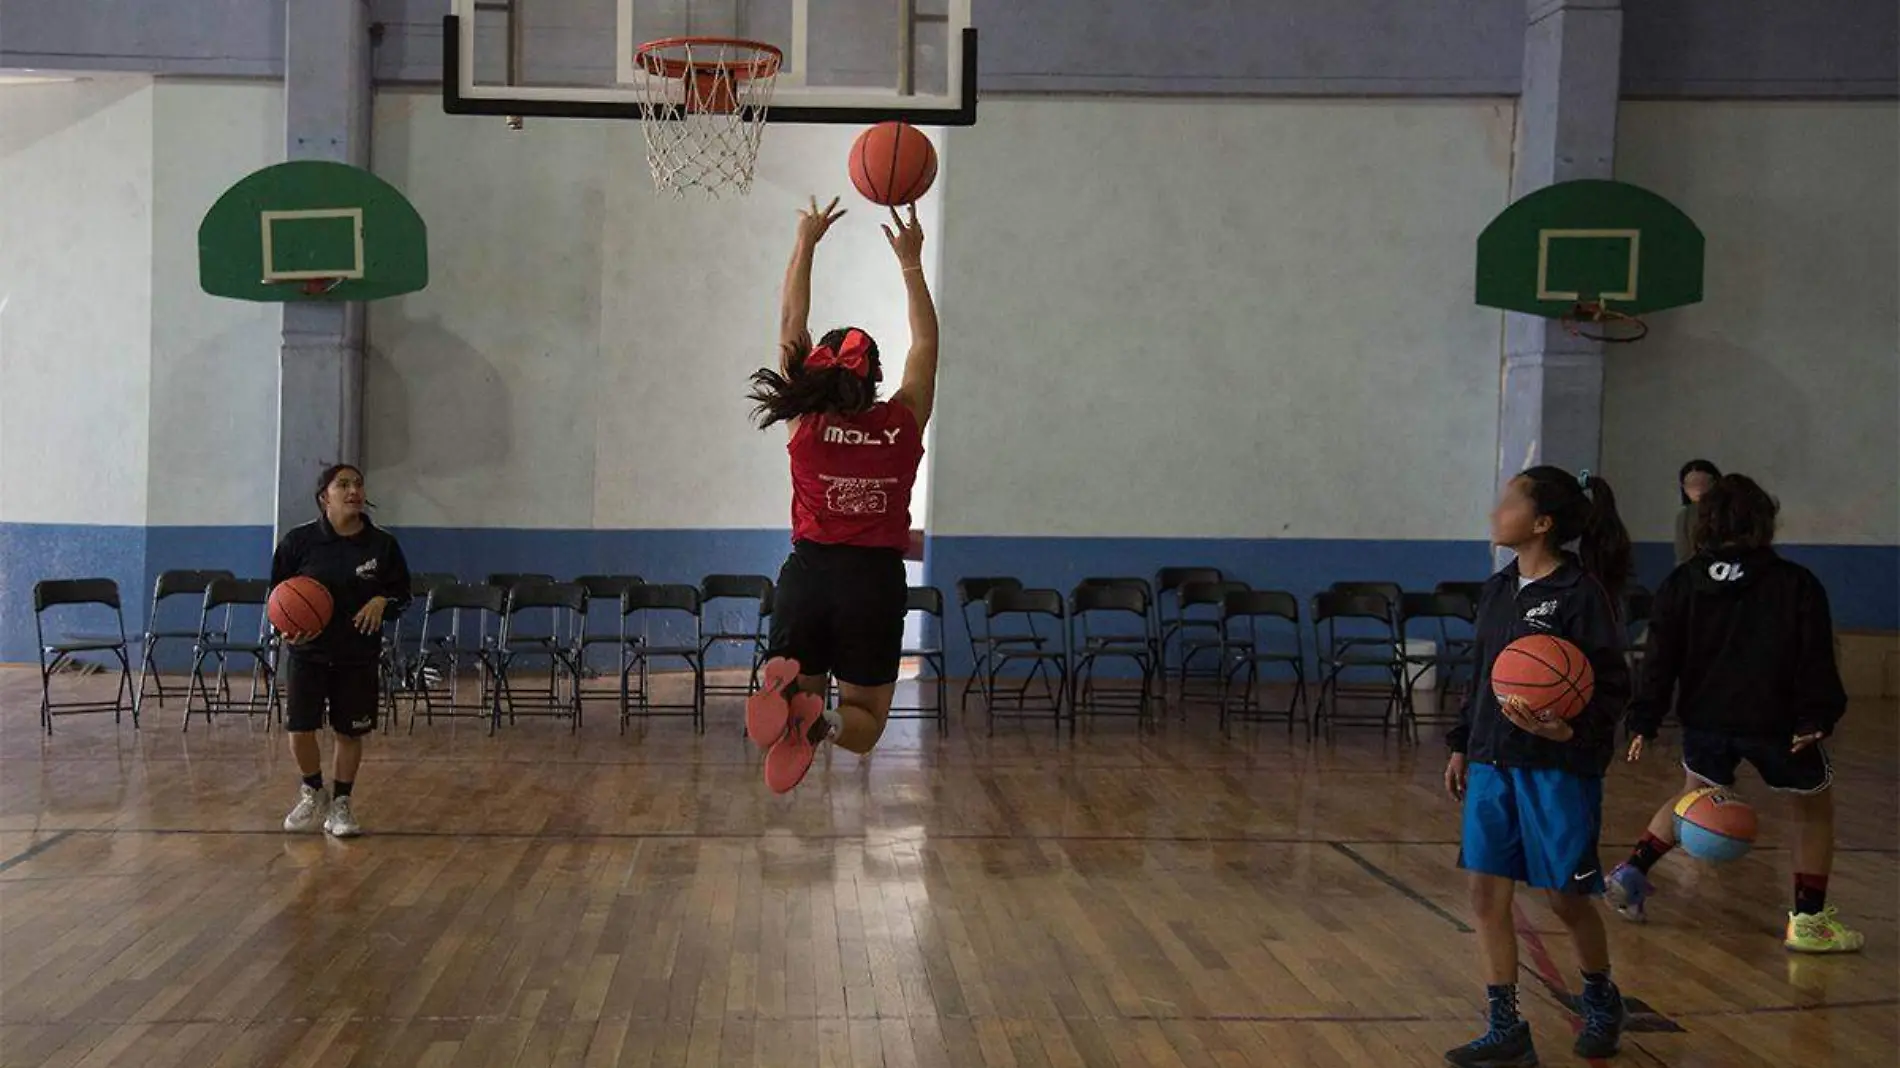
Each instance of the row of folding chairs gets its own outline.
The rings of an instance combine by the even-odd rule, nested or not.
[[[751,692],[764,656],[773,602],[772,581],[759,575],[708,575],[698,586],[645,583],[636,576],[592,575],[561,584],[546,574],[499,573],[467,586],[446,573],[414,576],[415,607],[385,625],[386,726],[396,723],[399,697],[424,718],[477,715],[492,725],[530,713],[566,717],[577,727],[588,702],[616,701],[622,725],[645,716],[686,715],[703,732],[707,697]],[[1285,591],[1254,590],[1212,568],[1165,568],[1155,578],[1086,579],[1067,597],[1008,578],[965,578],[956,587],[973,667],[961,697],[983,696],[993,732],[997,716],[1077,721],[1079,715],[1125,714],[1151,725],[1166,703],[1172,674],[1183,718],[1192,702],[1213,700],[1224,730],[1234,720],[1285,718],[1290,729],[1308,703],[1308,661],[1298,599]],[[194,713],[282,716],[274,672],[280,649],[262,614],[269,584],[222,571],[167,571],[157,578],[135,683],[117,587],[110,579],[48,580],[35,586],[35,619],[40,648],[43,726],[64,712],[131,712],[136,726],[146,698],[167,699],[157,654],[164,643],[191,645],[184,726]],[[1430,593],[1409,593],[1388,582],[1340,582],[1313,598],[1310,609],[1319,686],[1307,718],[1309,729],[1364,724],[1415,732],[1417,683],[1430,671],[1439,673],[1434,718],[1445,718],[1445,698],[1472,667],[1469,633],[1480,583],[1442,583]],[[122,678],[113,700],[53,701],[51,678],[76,658],[101,652],[116,657]],[[928,718],[947,729],[946,675],[941,642],[926,640],[904,654],[923,662],[937,699],[929,706],[894,709],[894,718]],[[85,604],[110,609],[114,630],[74,631],[49,641],[40,619],[46,611]],[[706,667],[721,645],[746,653],[750,668],[745,685],[709,685]],[[670,661],[684,669],[691,683],[691,700],[667,704],[655,699],[653,665]],[[942,634],[943,598],[934,587],[912,588],[908,610],[935,619]],[[1653,598],[1637,587],[1624,602],[1634,648]],[[1294,686],[1285,707],[1265,707],[1265,672],[1283,671]],[[162,606],[185,596],[197,602],[195,627],[167,621]],[[1381,714],[1371,719],[1342,712],[1341,697],[1378,698]],[[1131,664],[1138,686],[1102,685],[1105,663]],[[1417,623],[1438,629],[1428,651],[1407,644]],[[615,610],[616,622],[590,629],[588,619],[604,604]],[[741,607],[707,627],[708,613],[722,601]],[[603,645],[618,651],[610,667],[588,655]],[[528,666],[546,665],[547,677],[528,684]],[[612,670],[615,687],[587,686]]]
[[[414,575],[410,610],[386,620],[382,657],[385,729],[397,723],[400,700],[429,722],[439,716],[479,716],[495,727],[524,715],[554,715],[578,724],[587,703],[608,700],[618,703],[623,730],[630,719],[658,715],[688,716],[703,731],[707,697],[750,693],[765,655],[773,598],[772,581],[757,575],[709,575],[698,585],[648,584],[636,576],[592,575],[563,584],[543,574],[497,573],[477,585],[461,585],[453,574]],[[146,700],[179,697],[160,669],[163,646],[190,648],[190,669],[184,686],[186,730],[194,714],[240,713],[282,719],[277,676],[282,648],[265,615],[269,583],[218,570],[166,571],[157,579],[136,682],[118,587],[111,579],[47,580],[35,586],[35,621],[41,661],[42,724],[50,733],[54,715],[83,712],[130,713],[137,726]],[[121,680],[113,700],[54,700],[52,678],[92,654],[110,654],[119,661]],[[938,698],[930,705],[894,708],[894,718],[927,718],[948,726],[942,648],[925,641],[903,653],[921,662]],[[654,664],[671,661],[685,668],[691,700],[667,703],[655,697]],[[707,676],[720,646],[737,646],[750,668],[745,684],[715,684]],[[48,635],[46,613],[90,607],[107,613],[82,620],[95,628]],[[942,618],[942,595],[932,587],[912,589],[908,610]],[[602,604],[612,608],[615,620],[588,624]],[[610,665],[591,655],[604,645],[618,651]],[[612,674],[619,684],[605,689],[587,682]],[[192,601],[195,620],[173,606]]]
[[[1059,728],[1066,718],[1072,731],[1084,717],[1121,713],[1151,727],[1167,703],[1169,674],[1174,674],[1182,718],[1191,704],[1212,701],[1224,732],[1236,721],[1283,719],[1290,729],[1305,716],[1309,730],[1368,724],[1412,734],[1419,719],[1414,702],[1418,685],[1428,673],[1437,672],[1440,716],[1445,695],[1471,668],[1476,585],[1448,583],[1429,593],[1406,593],[1390,582],[1342,582],[1314,596],[1308,608],[1319,687],[1309,709],[1307,637],[1298,597],[1287,591],[1254,589],[1211,568],[1180,568],[1161,571],[1155,584],[1138,577],[1085,578],[1065,598],[1056,590],[1027,588],[1014,577],[965,578],[956,585],[974,669],[960,696],[984,699],[992,732],[998,718],[1047,718]],[[1130,665],[1134,686],[1100,687],[1101,666],[1110,660]],[[1342,702],[1348,697],[1376,698],[1382,706],[1376,719],[1347,711]],[[1430,643],[1409,644],[1414,625],[1429,622],[1437,629]],[[1285,703],[1271,702],[1270,682],[1292,684]]]

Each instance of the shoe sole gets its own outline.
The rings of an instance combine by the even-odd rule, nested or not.
[[[325,831],[329,836],[339,839],[350,839],[361,836],[363,833],[360,828],[352,830],[341,832],[326,827]]]
[[[1834,946],[1818,948],[1809,948],[1800,946],[1784,941],[1784,947],[1790,952],[1808,955],[1840,955],[1860,952],[1865,946],[1844,947],[1840,946]]]
[[[767,753],[763,769],[763,777],[769,789],[776,794],[784,795],[798,786],[807,775],[815,759],[815,746],[807,740],[808,731],[816,718],[822,714],[822,703],[815,698],[798,703],[811,711],[809,715],[801,716],[794,709],[789,717],[789,725],[780,739]]]
[[[769,749],[785,736],[791,717],[785,690],[795,682],[800,672],[800,664],[785,658],[772,658],[761,667],[760,688],[746,699],[746,726],[748,738],[761,749]]]

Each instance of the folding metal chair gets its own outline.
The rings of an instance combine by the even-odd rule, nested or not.
[[[959,710],[967,713],[967,703],[972,691],[980,692],[987,706],[992,696],[984,689],[992,659],[999,650],[1011,648],[1037,648],[1042,640],[1031,627],[1026,630],[996,631],[987,606],[988,593],[998,589],[1023,589],[1021,581],[1012,577],[967,577],[957,581],[955,588],[972,662],[971,672],[960,694]],[[972,619],[972,605],[980,609]]]
[[[501,623],[500,639],[494,659],[495,683],[500,692],[500,707],[511,723],[520,715],[536,715],[570,719],[570,730],[579,730],[582,708],[579,692],[586,609],[587,590],[578,583],[518,584],[511,589]],[[553,636],[530,643],[513,641],[515,626],[531,613],[550,613],[548,633]],[[546,686],[521,686],[515,674],[524,659],[544,657],[549,661]]]
[[[628,626],[629,640],[622,646],[620,727],[623,733],[633,717],[690,716],[696,733],[705,732],[705,667],[700,590],[695,586],[670,584],[642,584],[628,588],[623,601],[625,615],[631,619]],[[682,662],[692,674],[692,696],[689,703],[662,703],[653,701],[651,666],[656,659]],[[676,640],[652,641],[651,628],[657,619],[663,633],[680,629],[669,624],[679,624],[686,631]],[[638,686],[631,684],[637,672]]]
[[[1331,590],[1314,595],[1312,617],[1321,681],[1312,715],[1314,730],[1322,726],[1378,726],[1389,731],[1396,723],[1403,734],[1404,664],[1398,629],[1397,604],[1382,593]],[[1385,702],[1381,719],[1341,716],[1338,708],[1341,695],[1381,696]],[[1379,671],[1386,677],[1383,685],[1352,684],[1343,680],[1349,672]],[[1342,633],[1340,625],[1343,621],[1351,628]]]
[[[168,625],[161,619],[165,603],[186,599],[195,612],[201,605],[205,587],[214,579],[236,577],[229,570],[168,570],[160,573],[156,579],[146,627],[142,639],[141,666],[134,703],[142,710],[149,684],[162,709],[167,696],[157,656],[160,644],[167,642],[182,644],[196,640],[198,630],[180,623]]]
[[[1007,616],[1020,616],[1029,630],[1013,634],[1008,644],[993,644],[988,651],[983,687],[989,730],[992,735],[999,714],[1025,720],[1038,714],[1025,706],[1032,686],[1040,678],[1043,684],[1048,714],[1059,733],[1069,692],[1070,673],[1064,600],[1058,591],[1005,585],[991,588],[984,601],[985,633],[995,633],[995,621]],[[1015,698],[1016,712],[1000,713],[997,707],[1005,670],[1014,665],[1027,665],[1028,669],[1020,679],[1021,685],[1007,692]]]
[[[202,712],[208,724],[216,714],[266,715],[266,727],[281,716],[281,697],[276,684],[280,640],[270,626],[265,608],[272,585],[265,579],[215,578],[205,586],[182,726],[187,731],[193,710]],[[242,700],[232,695],[230,660],[241,656],[249,661],[248,688]],[[215,660],[215,686],[206,680],[206,667]]]
[[[703,577],[700,587],[702,620],[712,618],[712,628],[701,633],[701,661],[710,667],[714,660],[713,651],[719,645],[735,645],[745,650],[750,668],[747,683],[740,685],[706,683],[706,696],[749,696],[757,687],[759,670],[763,665],[774,592],[773,580],[763,575],[733,574],[714,574]]]
[[[618,680],[624,657],[622,651],[630,640],[624,603],[625,591],[644,582],[639,576],[594,574],[580,576],[574,581],[586,591],[581,647],[581,673],[583,680],[611,678],[616,682],[611,688],[581,686],[578,691],[581,702],[620,701],[621,695]],[[611,668],[596,662],[589,654],[605,646],[613,648],[614,658]],[[611,613],[611,618],[603,618],[603,613]]]
[[[122,607],[116,581],[106,578],[43,580],[36,583],[33,590],[36,643],[39,651],[42,697],[39,716],[47,734],[53,733],[53,716],[111,711],[116,723],[122,722],[123,711],[131,710],[135,728],[139,725],[139,710],[132,680]],[[76,656],[88,653],[111,653],[121,664],[120,680],[112,700],[81,699],[59,702],[52,700],[51,677]],[[110,609],[117,636],[110,633],[62,632],[49,642],[45,628],[46,613],[57,610],[61,619],[100,615],[83,611],[88,607]]]
[[[451,573],[412,573],[410,587],[411,599],[399,614],[385,616],[385,638],[382,650],[384,686],[385,731],[397,725],[399,698],[408,697],[412,711],[421,690],[429,682],[418,674],[423,670],[423,660],[420,654],[421,622],[430,593],[439,586],[456,584],[457,578]]]
[[[1221,654],[1226,644],[1221,618],[1222,605],[1229,594],[1250,589],[1247,583],[1235,580],[1189,581],[1175,590],[1176,618],[1174,622],[1174,640],[1178,655],[1177,667],[1182,719],[1186,719],[1187,707],[1196,697],[1192,684],[1197,679],[1213,684],[1215,691],[1209,695],[1218,701],[1218,689],[1225,677]],[[1196,669],[1196,661],[1211,659],[1211,666]]]
[[[423,608],[414,686],[421,703],[420,717],[432,723],[436,717],[481,719],[488,722],[491,736],[498,727],[501,708],[501,688],[496,681],[499,675],[500,641],[509,592],[499,586],[450,583],[431,588]],[[475,699],[464,700],[462,679],[466,668],[475,673]],[[412,708],[408,729],[413,732],[419,714]]]
[[[1402,652],[1405,668],[1405,708],[1413,723],[1442,723],[1456,721],[1456,713],[1446,713],[1449,696],[1458,686],[1461,673],[1471,679],[1476,662],[1474,649],[1476,610],[1474,602],[1461,592],[1438,591],[1431,593],[1405,593],[1401,600],[1401,638],[1410,637],[1416,623],[1429,623],[1435,627],[1432,652],[1415,652],[1406,647]],[[1428,672],[1434,674],[1435,694],[1433,714],[1427,718],[1418,715],[1415,698],[1418,684]]]
[[[947,669],[943,639],[945,620],[944,597],[939,589],[929,586],[909,587],[905,614],[923,616],[926,623],[926,632],[914,647],[904,648],[901,655],[906,659],[920,661],[935,693],[934,707],[893,705],[889,719],[934,720],[940,731],[948,733]],[[917,681],[920,686],[924,685],[926,675],[920,674]]]
[[[1177,642],[1183,631],[1184,620],[1179,599],[1179,592],[1184,586],[1197,583],[1217,583],[1226,579],[1221,569],[1212,567],[1164,567],[1157,572],[1154,586],[1158,636],[1164,659],[1164,678],[1168,670],[1178,667],[1178,659],[1170,659],[1170,651],[1179,654]],[[1205,621],[1196,621],[1204,627]]]
[[[1256,721],[1286,717],[1290,734],[1296,719],[1305,708],[1307,700],[1304,643],[1297,598],[1291,592],[1238,590],[1226,593],[1221,606],[1222,660],[1222,684],[1220,702],[1220,723],[1223,734],[1229,731],[1231,721]],[[1261,668],[1290,667],[1294,682],[1294,691],[1284,711],[1267,709],[1262,701]],[[1282,635],[1292,637],[1291,649],[1262,631],[1263,620],[1288,623]],[[1244,671],[1246,678],[1236,703],[1233,692],[1233,679]]]
[[[1160,669],[1160,649],[1154,622],[1148,584],[1144,579],[1087,579],[1071,593],[1068,617],[1068,646],[1074,656],[1071,683],[1071,732],[1083,715],[1133,715],[1141,728],[1151,725],[1150,706]],[[1118,690],[1097,691],[1096,678],[1102,660],[1126,661],[1136,668],[1140,685],[1132,705]]]

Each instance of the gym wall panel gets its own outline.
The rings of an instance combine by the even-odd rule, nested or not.
[[[146,521],[152,297],[152,157],[154,89],[148,79],[97,80],[0,86],[0,308],[0,522],[141,525]]]
[[[1837,611],[1864,626],[1900,627],[1900,434],[1895,402],[1900,393],[1900,109],[1890,103],[1628,102],[1619,118],[1618,176],[1670,197],[1699,223],[1708,237],[1704,303],[1657,315],[1645,343],[1611,353],[1606,375],[1604,467],[1617,478],[1632,530],[1660,552],[1671,536],[1678,466],[1695,455],[1757,478],[1782,504],[1780,540],[1826,579]]]
[[[116,579],[135,619],[144,577],[150,383],[153,87],[146,78],[0,86],[0,661],[32,660],[34,653],[31,588],[39,579],[96,576]]]
[[[394,525],[582,529],[592,526],[595,461],[593,426],[598,406],[613,401],[599,390],[602,216],[609,130],[594,122],[548,120],[511,132],[501,123],[444,116],[438,97],[420,93],[384,93],[375,101],[374,170],[406,193],[429,225],[431,285],[419,293],[371,305],[364,405],[365,449],[379,520]]]
[[[990,101],[980,128],[951,133],[944,246],[945,336],[934,531],[947,535],[1460,540],[1483,537],[1495,453],[1500,316],[1471,304],[1472,237],[1507,200],[1513,108],[1504,102],[1034,101]]]
[[[165,81],[156,84],[152,146],[153,210],[149,521],[155,527],[271,526],[273,517],[276,400],[282,315],[277,305],[254,304],[208,296],[198,286],[197,230],[205,212],[224,190],[248,173],[284,159],[283,91],[275,84]]]

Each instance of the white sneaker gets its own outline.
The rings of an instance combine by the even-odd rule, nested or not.
[[[300,786],[300,800],[283,821],[284,831],[302,833],[313,831],[324,824],[329,802],[324,790],[304,784]]]
[[[334,837],[341,838],[355,837],[363,832],[354,816],[349,795],[333,799],[327,819],[324,824],[325,830]]]

